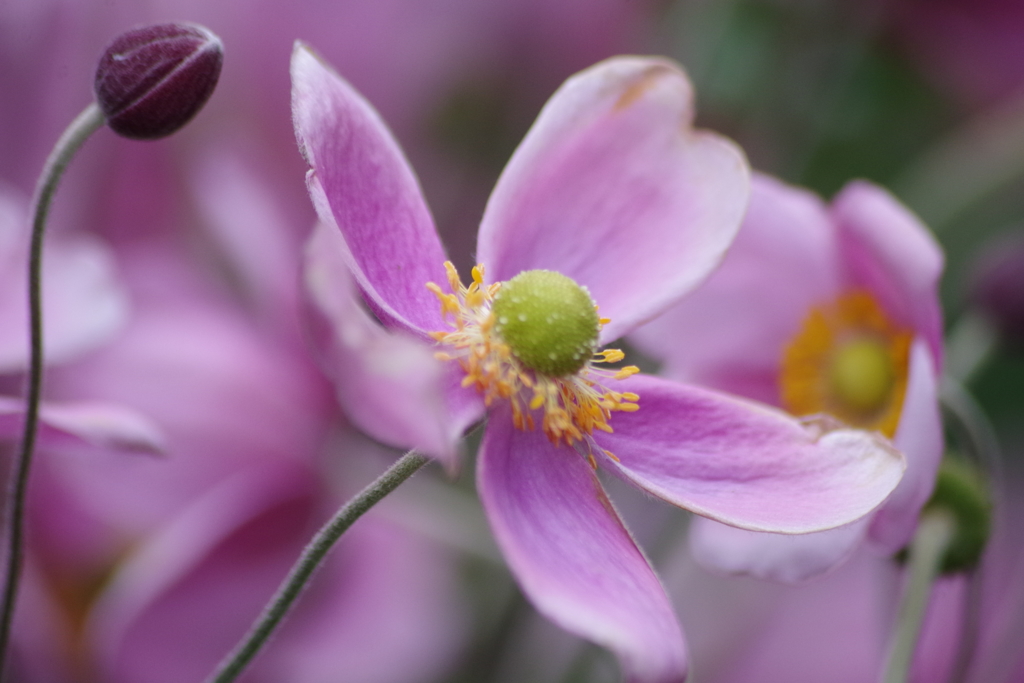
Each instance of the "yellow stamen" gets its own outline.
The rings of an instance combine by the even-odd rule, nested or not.
[[[578,372],[566,376],[552,377],[531,369],[522,363],[495,331],[495,320],[490,306],[502,283],[484,284],[485,273],[482,265],[473,267],[471,284],[464,287],[452,263],[446,262],[444,266],[452,293],[446,293],[433,282],[426,286],[439,300],[442,316],[453,329],[447,332],[432,332],[431,337],[448,348],[435,355],[440,359],[457,361],[465,373],[460,385],[474,388],[482,395],[485,405],[490,406],[499,400],[509,402],[514,426],[522,431],[535,429],[534,412],[540,411],[540,427],[552,443],[586,449],[587,460],[596,468],[593,449],[598,448],[591,437],[595,430],[610,433],[614,430],[609,424],[613,412],[634,412],[639,409],[637,393],[610,391],[603,382],[624,379],[640,371],[635,365],[615,369],[599,369],[593,364],[614,363],[624,360],[624,354],[615,348],[598,351]],[[602,317],[601,326],[611,321]]]
[[[867,291],[857,290],[842,296],[831,304],[814,308],[805,320],[803,327],[786,348],[781,365],[780,392],[783,405],[795,415],[828,413],[853,426],[876,430],[892,438],[898,425],[906,388],[909,350],[913,335],[911,331],[894,325],[871,295]]]

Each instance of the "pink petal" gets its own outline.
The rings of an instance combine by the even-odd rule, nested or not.
[[[778,366],[785,347],[800,328],[811,307],[833,299],[840,289],[841,274],[833,225],[825,205],[816,195],[763,174],[753,174],[750,206],[739,233],[720,266],[704,283],[656,319],[632,332],[630,339],[666,364],[659,374],[778,405]]]
[[[358,284],[384,322],[418,334],[445,329],[437,299],[424,286],[430,281],[447,288],[443,263],[446,258],[417,181],[398,144],[371,105],[306,46],[297,43],[292,60],[292,104],[295,129],[300,147],[311,169],[307,175],[308,188],[319,217],[327,225],[341,230],[345,240],[345,259]]]
[[[588,462],[571,448],[552,446],[540,431],[523,432],[513,428],[509,412],[503,408],[493,411],[479,456],[478,491],[496,538],[518,582],[539,611],[567,630],[598,642],[616,652],[631,682],[682,682],[687,667],[682,634],[663,587],[617,515]]]
[[[878,435],[839,427],[823,418],[813,423],[801,422],[776,409],[726,395],[649,376],[638,376],[616,383],[615,389],[640,394],[639,411],[615,414],[611,423],[616,432],[596,437],[597,443],[617,456],[621,462],[606,458],[609,465],[632,483],[669,502],[713,519],[752,530],[798,533],[823,530],[846,524],[867,514],[885,500],[898,483],[905,467],[903,457]]]
[[[51,447],[64,445],[96,447],[120,451],[144,453],[162,453],[165,446],[165,438],[159,427],[143,414],[126,407],[106,402],[80,401],[76,402],[46,402],[41,405],[39,415],[40,420],[39,441],[41,446]],[[19,439],[23,428],[24,414],[24,400],[0,396],[0,438]]]
[[[242,472],[214,488],[140,545],[124,562],[96,604],[89,625],[105,681],[140,683],[202,680],[241,637],[282,580],[316,525],[329,514],[311,473],[287,467],[271,467]],[[350,531],[324,564],[281,628],[251,667],[255,679],[299,683],[341,680],[365,683],[400,683],[434,679],[459,640],[462,619],[445,560],[420,541],[368,517]]]
[[[106,342],[125,322],[128,312],[127,296],[116,278],[113,258],[106,246],[94,238],[80,235],[46,240],[43,257],[43,319],[45,360],[48,364],[67,361]],[[27,257],[29,220],[24,203],[0,188],[0,318],[5,322],[0,327],[0,374],[25,369],[28,359]]]
[[[926,503],[932,492],[945,444],[942,423],[938,403],[938,378],[934,373],[935,362],[925,340],[918,338],[911,347],[907,387],[899,423],[894,438],[894,444],[907,458],[907,472],[890,498],[874,516],[869,535],[871,540],[889,552],[895,552],[906,545],[913,534],[921,508]]]
[[[849,183],[833,201],[832,214],[838,226],[843,254],[853,284],[870,290],[897,323],[910,327],[922,334],[930,346],[937,370],[942,361],[942,317],[937,295],[937,287],[944,261],[941,249],[928,229],[905,207],[884,189],[863,181]]]
[[[848,558],[860,544],[867,530],[868,520],[861,520],[838,528],[804,534],[781,534],[751,531],[730,526],[705,518],[697,517],[691,523],[689,537],[691,551],[698,562],[711,569],[731,574],[744,574],[786,583],[799,583],[829,571]]]
[[[307,245],[305,279],[310,298],[328,327],[323,344],[327,369],[334,380],[339,402],[346,413],[361,430],[384,443],[401,448],[413,448],[440,459],[450,468],[456,465],[457,445],[465,429],[483,415],[483,407],[478,397],[451,379],[451,370],[433,356],[433,350],[418,339],[385,330],[360,306],[351,276],[343,261],[343,237],[334,228],[319,224]]]
[[[692,89],[684,73],[671,61],[630,57],[609,59],[571,78],[551,98],[505,169],[489,201],[480,230],[478,249],[490,281],[505,280],[527,269],[555,269],[589,288],[604,317],[613,319],[603,330],[602,340],[611,340],[658,313],[702,280],[719,261],[739,227],[749,192],[749,171],[743,154],[732,142],[711,133],[693,131]]]

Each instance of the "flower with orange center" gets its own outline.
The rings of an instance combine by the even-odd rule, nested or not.
[[[417,183],[393,139],[366,101],[301,45],[293,57],[293,100],[297,137],[311,168],[307,180],[321,223],[307,252],[309,288],[338,349],[338,395],[354,422],[385,442],[424,450],[452,467],[456,459],[455,440],[474,422],[487,418],[476,466],[479,499],[513,574],[535,607],[564,627],[614,649],[632,682],[680,683],[687,667],[682,634],[663,587],[617,514],[594,470],[599,465],[670,503],[746,528],[797,533],[843,525],[866,515],[894,488],[902,473],[902,458],[876,435],[858,430],[810,425],[771,407],[638,373],[636,367],[603,368],[624,359],[621,351],[599,349],[663,310],[707,276],[731,242],[742,216],[748,189],[746,162],[734,145],[715,135],[693,129],[689,84],[678,67],[661,59],[612,58],[572,78],[552,98],[508,164],[487,205],[478,236],[477,265],[467,286],[447,261]],[[355,284],[376,319],[338,294]]]
[[[829,206],[811,193],[756,174],[750,207],[736,241],[718,270],[688,298],[630,338],[642,349],[662,360],[666,375],[764,400],[815,423],[838,423],[883,434],[908,458],[908,472],[898,489],[870,520],[839,530],[799,537],[748,533],[700,519],[692,528],[691,542],[699,560],[717,569],[790,581],[802,580],[835,566],[865,537],[888,552],[900,549],[914,530],[918,513],[930,494],[943,447],[937,392],[942,333],[937,287],[943,256],[925,227],[883,189],[861,182],[849,184]]]

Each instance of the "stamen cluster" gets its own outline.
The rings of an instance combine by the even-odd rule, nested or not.
[[[613,348],[599,351],[575,373],[554,377],[529,367],[497,333],[492,304],[503,283],[484,284],[484,270],[480,264],[472,268],[472,283],[464,287],[453,264],[446,262],[445,267],[451,292],[446,294],[437,283],[428,283],[427,287],[440,301],[442,315],[454,330],[433,332],[433,338],[448,348],[436,354],[439,359],[457,361],[466,374],[462,381],[463,387],[475,387],[489,407],[499,400],[507,400],[511,408],[514,426],[523,431],[536,429],[535,412],[540,411],[540,426],[551,442],[576,447],[587,444],[586,457],[596,466],[593,454],[595,445],[591,436],[595,430],[613,432],[609,422],[614,411],[633,412],[639,409],[637,393],[611,391],[602,382],[624,379],[640,371],[635,365],[615,369],[596,368],[593,364],[616,363],[624,359],[622,351]],[[601,327],[610,320],[599,319]],[[614,454],[601,450],[612,458]]]

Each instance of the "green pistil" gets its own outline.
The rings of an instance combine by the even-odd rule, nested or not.
[[[539,373],[554,377],[570,375],[580,370],[590,359],[596,347],[600,325],[595,305],[588,292],[570,278],[556,272],[543,270],[524,271],[503,284],[492,304],[496,333],[507,343],[513,353],[523,364]]]
[[[896,381],[894,369],[886,347],[880,341],[870,338],[860,338],[845,343],[837,351],[833,359],[830,370],[830,378],[835,394],[845,406],[857,413],[866,414],[874,412],[883,407]]]

